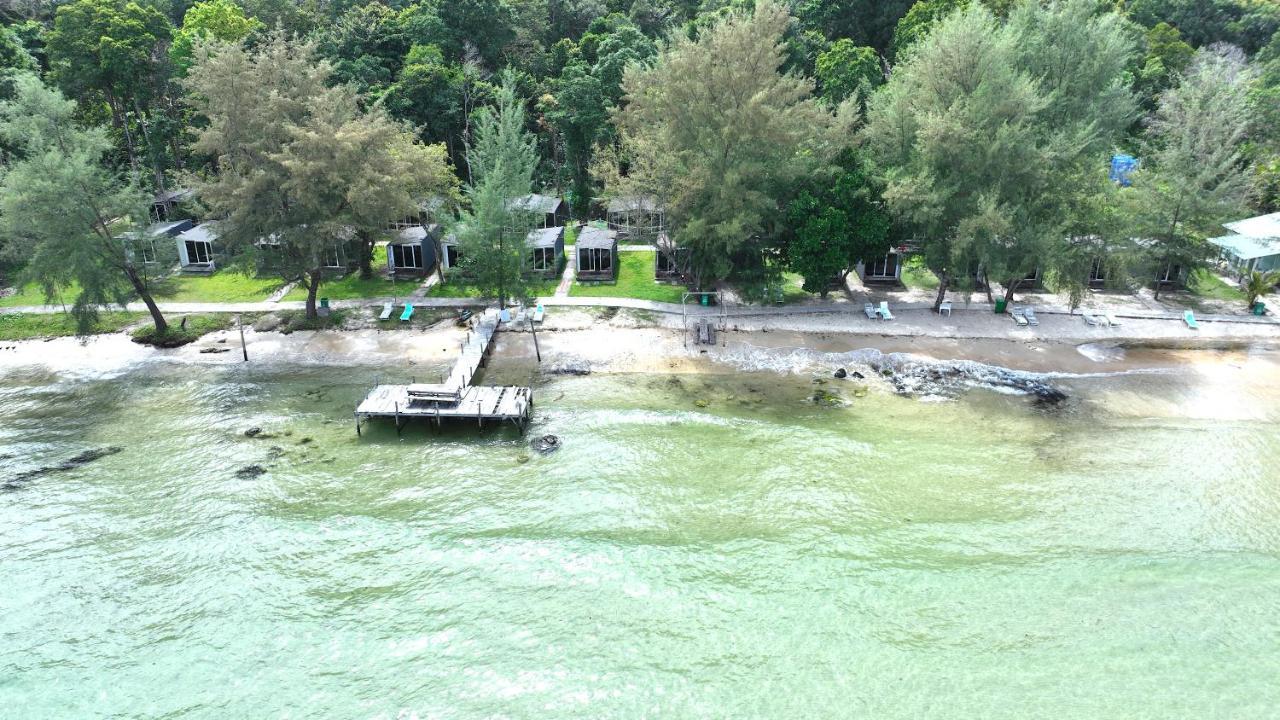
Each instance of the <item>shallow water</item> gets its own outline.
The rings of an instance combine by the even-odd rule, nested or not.
[[[104,375],[11,368],[0,375],[0,481],[96,447],[118,445],[125,450],[72,471],[36,476],[0,497],[0,716],[20,718],[441,717],[934,717],[1255,718],[1275,715],[1280,693],[1280,365],[1272,352],[1163,356],[1159,372],[1062,378],[1073,399],[1057,410],[1038,409],[1027,398],[974,389],[955,402],[932,403],[875,393],[855,399],[852,383],[826,383],[849,401],[836,409],[813,404],[811,378],[763,373],[551,377],[537,387],[536,432],[562,435],[563,449],[541,457],[512,431],[371,426],[357,439],[350,410],[383,368],[147,363]],[[256,478],[235,475],[253,463],[268,471]],[[246,439],[252,425],[278,436]]]

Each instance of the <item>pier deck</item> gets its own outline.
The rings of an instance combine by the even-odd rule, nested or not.
[[[356,425],[359,434],[362,420],[375,417],[394,418],[398,429],[409,419],[435,420],[438,425],[445,420],[475,420],[482,428],[485,421],[511,421],[523,431],[530,416],[533,403],[531,388],[516,386],[479,386],[470,384],[476,373],[484,365],[499,323],[498,311],[491,309],[483,312],[460,348],[460,354],[447,377],[441,383],[400,385],[378,384],[355,409]]]

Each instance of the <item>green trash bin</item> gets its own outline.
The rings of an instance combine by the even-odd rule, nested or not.
[[[323,296],[320,300],[320,307],[324,309],[329,309],[330,305],[329,298]]]
[[[995,302],[994,311],[997,314],[1004,314],[1007,306],[1007,302],[1005,298],[997,298]]]
[[[702,306],[709,306],[709,298],[710,296],[706,294],[702,294],[700,297],[700,302]]]
[[[1262,316],[1266,313],[1266,308],[1265,304],[1261,301],[1256,301],[1252,308],[1252,314],[1256,316]]]

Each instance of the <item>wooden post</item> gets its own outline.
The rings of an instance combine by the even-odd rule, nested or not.
[[[395,402],[394,405],[395,416],[395,420],[398,436],[401,432],[401,422],[400,415],[398,409],[398,402]]]
[[[360,437],[361,433],[360,418],[358,413],[354,415],[356,423],[356,428],[358,437]]]
[[[237,323],[242,349],[243,361],[246,362],[248,361],[247,351],[242,320],[242,316],[237,313]]]
[[[532,318],[529,318],[529,326],[533,337],[535,348],[536,357],[538,362],[541,362],[540,350],[535,327]]]

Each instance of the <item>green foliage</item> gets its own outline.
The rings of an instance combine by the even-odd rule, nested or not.
[[[188,344],[207,334],[228,329],[234,326],[234,314],[200,314],[183,316],[177,325],[172,325],[162,333],[153,327],[140,328],[132,333],[133,342],[165,348],[173,348]]]
[[[675,242],[689,251],[691,269],[698,284],[727,276],[734,266],[732,257],[760,259],[760,253],[745,250],[756,243],[770,221],[778,218],[780,209],[795,182],[829,161],[847,137],[833,130],[836,118],[811,96],[812,84],[806,79],[780,72],[785,60],[783,35],[791,20],[784,7],[765,0],[750,14],[731,10],[694,40],[676,36],[650,68],[636,68],[625,75],[626,104],[618,116],[628,171],[624,176],[616,166],[606,179],[611,195],[652,196],[664,207]]]
[[[876,203],[874,190],[858,160],[849,153],[845,153],[840,166],[832,177],[820,176],[808,185],[787,207],[786,222],[792,236],[787,247],[787,256],[791,268],[804,277],[803,290],[826,296],[833,278],[842,277],[860,261],[884,256],[889,248],[888,236],[890,219]]]
[[[849,39],[840,39],[817,57],[815,74],[823,97],[834,106],[856,93],[863,97],[869,96],[870,92],[884,82],[880,59],[873,48],[856,46]]]
[[[77,106],[29,74],[17,77],[14,100],[0,103],[0,141],[17,149],[17,157],[0,173],[0,233],[7,253],[26,262],[25,279],[37,283],[51,300],[59,289],[79,285],[71,312],[85,330],[96,321],[100,306],[125,303],[134,292],[150,304],[148,278],[118,235],[123,230],[141,231],[140,227],[130,227],[127,218],[145,218],[146,197],[133,185],[112,174],[101,163],[111,144],[102,128],[81,128],[75,120]],[[157,327],[164,329],[164,317],[151,306]]]
[[[232,270],[222,270],[210,275],[179,275],[167,277],[155,282],[154,294],[165,302],[188,303],[229,303],[265,301],[271,294],[282,286],[282,281],[274,278],[263,278]]]
[[[1125,193],[1132,231],[1150,242],[1148,250],[1152,265],[1159,267],[1171,262],[1190,268],[1199,267],[1213,255],[1213,248],[1205,238],[1220,231],[1217,226],[1241,211],[1248,186],[1248,177],[1242,170],[1242,144],[1249,127],[1248,90],[1254,76],[1238,57],[1201,50],[1179,86],[1161,95],[1159,108],[1151,123],[1142,167],[1134,176],[1133,186]]]
[[[575,215],[585,218],[593,194],[589,170],[593,149],[597,142],[604,139],[609,120],[606,104],[607,100],[599,80],[590,74],[586,67],[578,62],[568,66],[557,81],[555,95],[549,98],[544,111],[547,119],[558,132],[564,143],[566,159],[571,173]]]
[[[912,5],[898,22],[893,33],[892,56],[901,62],[904,58],[904,53],[912,46],[928,35],[939,22],[956,11],[968,6],[970,0],[920,0]]]
[[[797,5],[795,12],[801,24],[818,30],[831,39],[847,39],[857,46],[869,46],[881,53],[889,52],[896,25],[914,4],[916,0],[859,0],[852,2],[848,0],[805,0]]]
[[[524,275],[526,234],[533,226],[533,219],[509,201],[532,193],[532,179],[537,160],[534,140],[525,129],[524,105],[515,93],[515,74],[508,71],[497,91],[495,106],[479,108],[474,117],[474,140],[466,154],[472,180],[466,191],[471,207],[463,213],[456,231],[463,258],[461,268],[486,297],[495,297],[503,307],[511,299],[525,299],[528,289]]]
[[[260,241],[271,238],[271,258],[285,280],[298,279],[308,290],[308,316],[314,317],[319,286],[329,274],[325,257],[348,246],[358,254],[370,252],[371,236],[392,219],[416,213],[419,199],[433,195],[453,195],[456,181],[449,171],[442,146],[425,146],[386,115],[379,105],[362,111],[350,85],[329,86],[330,64],[316,57],[314,45],[289,39],[276,31],[252,51],[240,45],[208,43],[200,45],[186,82],[194,108],[209,120],[197,135],[197,149],[219,159],[217,175],[191,177],[202,201],[218,219],[219,241],[230,251],[247,257],[264,251]]]
[[[1137,22],[1149,28],[1163,22],[1177,28],[1192,46],[1199,48],[1218,42],[1226,42],[1239,45],[1248,52],[1254,52],[1268,41],[1280,26],[1280,9],[1272,2],[1250,0],[1132,0],[1128,5],[1129,14]]]
[[[192,61],[194,45],[196,41],[213,39],[235,43],[264,28],[262,23],[254,18],[246,17],[242,8],[232,0],[206,0],[192,5],[185,13],[182,25],[174,35],[169,50],[169,56],[179,74],[185,74]]]
[[[1142,98],[1146,107],[1153,108],[1159,94],[1173,85],[1179,75],[1186,69],[1195,53],[1194,48],[1182,40],[1179,30],[1164,22],[1160,22],[1145,32],[1146,53],[1135,79],[1135,87]]]
[[[1250,272],[1243,280],[1243,291],[1247,307],[1252,307],[1259,297],[1270,292],[1280,284],[1280,272],[1275,271],[1269,272],[1255,271]]]
[[[35,59],[26,49],[17,34],[4,27],[0,27],[0,99],[9,98],[12,94],[12,82],[17,74],[25,72],[34,72],[38,69]]]

